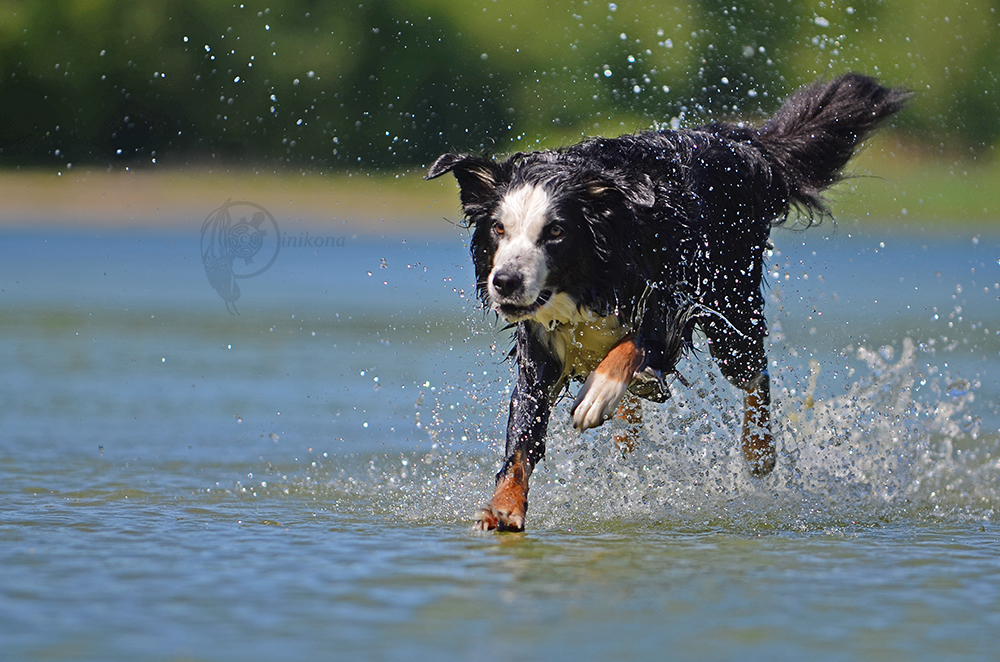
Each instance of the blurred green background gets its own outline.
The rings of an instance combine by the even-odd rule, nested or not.
[[[971,179],[953,202],[993,217],[992,187],[1000,129],[1000,0],[767,0],[613,3],[589,0],[371,0],[339,1],[279,0],[230,4],[197,0],[17,0],[0,2],[0,165],[58,167],[76,165],[155,167],[225,162],[307,172],[396,172],[415,169],[447,150],[507,151],[572,142],[584,135],[627,132],[655,125],[690,125],[721,118],[759,120],[795,87],[855,69],[918,93],[882,144],[898,170],[958,169]]]

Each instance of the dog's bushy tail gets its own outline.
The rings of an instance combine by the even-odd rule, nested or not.
[[[765,148],[773,164],[777,165],[788,188],[789,202],[809,214],[825,214],[827,210],[821,195],[823,190],[840,180],[842,170],[854,153],[857,146],[885,120],[903,108],[910,95],[906,90],[883,87],[875,79],[852,72],[829,82],[818,82],[795,93],[758,132],[758,138]]]

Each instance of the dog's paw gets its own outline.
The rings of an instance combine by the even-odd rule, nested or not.
[[[761,478],[771,473],[776,464],[776,448],[769,431],[762,429],[758,429],[749,433],[744,431],[743,446],[743,453],[751,475],[757,478]]]
[[[776,464],[776,453],[772,452],[763,454],[759,457],[748,460],[748,467],[752,476],[756,478],[763,478],[772,472]]]
[[[527,506],[527,473],[518,459],[507,472],[499,477],[492,500],[477,511],[474,529],[484,531],[524,531]]]
[[[490,504],[486,504],[478,509],[475,515],[476,519],[473,528],[479,531],[490,531],[498,529],[500,520],[498,515]]]
[[[613,416],[628,388],[629,382],[620,380],[595,371],[591,373],[577,396],[573,406],[572,413],[573,426],[580,432],[599,426],[606,420]]]
[[[618,407],[631,382],[641,370],[644,355],[644,351],[633,336],[627,336],[610,350],[588,377],[575,400],[572,412],[573,425],[580,432],[600,425],[614,414]]]
[[[474,529],[481,531],[503,531],[520,532],[524,530],[525,517],[523,513],[513,513],[501,510],[490,504],[486,504],[477,510]]]

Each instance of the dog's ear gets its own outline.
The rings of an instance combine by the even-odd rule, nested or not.
[[[622,195],[620,190],[609,181],[600,178],[594,177],[585,182],[585,189],[586,195],[590,198],[596,200],[605,200],[611,197],[619,197]]]
[[[643,175],[632,180],[628,180],[598,175],[592,175],[586,182],[586,194],[593,200],[602,201],[624,200],[635,206],[644,207],[652,207],[655,202],[654,186],[648,175]]]
[[[497,185],[500,179],[501,169],[497,163],[487,158],[468,154],[453,154],[449,153],[441,155],[430,168],[425,178],[431,180],[449,172],[454,174],[459,184],[461,191],[461,200],[464,207],[483,204],[495,197]]]

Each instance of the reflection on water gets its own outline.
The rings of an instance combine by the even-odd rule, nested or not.
[[[942,614],[951,628],[919,652],[933,658],[961,644],[972,652],[988,650],[980,627],[998,612],[995,553],[995,516],[1000,503],[1000,282],[1000,240],[982,236],[954,238],[780,232],[768,267],[771,371],[781,456],[773,476],[751,481],[736,448],[741,401],[704,354],[687,358],[680,368],[692,388],[676,385],[667,405],[644,404],[645,427],[635,451],[621,455],[610,427],[578,436],[570,429],[566,402],[554,414],[550,452],[533,479],[528,535],[474,536],[467,527],[498,466],[510,379],[507,335],[476,307],[464,233],[380,238],[352,236],[330,247],[283,245],[275,265],[242,285],[237,315],[228,311],[204,273],[196,227],[189,233],[6,232],[0,241],[0,501],[0,633],[21,655],[62,659],[313,657],[331,649],[410,657],[433,650],[461,658],[474,650],[469,634],[497,645],[497,621],[515,623],[520,637],[486,655],[583,649],[579,642],[606,633],[605,653],[651,654],[670,641],[695,656],[729,658],[747,650],[783,656],[828,657],[832,641],[858,656],[922,636],[911,610]],[[944,592],[913,592],[920,582],[948,583]],[[762,596],[757,579],[775,589]]]

